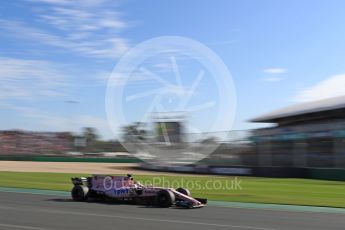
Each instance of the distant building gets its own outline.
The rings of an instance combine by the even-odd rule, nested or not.
[[[158,142],[163,143],[169,143],[173,144],[176,143],[181,143],[183,138],[182,137],[184,131],[185,115],[181,112],[174,112],[176,113],[170,112],[172,113],[157,113],[152,115],[153,121],[155,124],[155,128],[156,138]]]
[[[345,167],[345,97],[337,97],[329,99],[318,101],[298,104],[269,113],[251,120],[252,122],[269,123],[276,124],[272,127],[259,129],[253,131],[253,139],[257,145],[257,152],[259,165],[279,166],[283,165],[287,166],[308,167]]]

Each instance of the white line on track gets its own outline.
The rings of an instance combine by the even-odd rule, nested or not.
[[[131,220],[147,221],[154,222],[166,223],[183,224],[197,225],[215,227],[232,228],[236,229],[259,230],[278,230],[276,229],[261,227],[250,226],[234,225],[222,224],[212,223],[208,223],[189,221],[185,221],[169,219],[160,219],[146,218],[129,216],[113,215],[104,214],[90,213],[81,212],[63,211],[59,211],[47,209],[36,209],[30,208],[30,210],[25,210],[22,208],[18,208],[6,206],[0,206],[0,209],[20,211],[26,211],[43,213],[56,214],[66,215],[87,216],[98,217],[109,218],[113,218]],[[32,230],[52,230],[50,229],[46,229],[32,228]],[[31,228],[26,228],[29,229]]]
[[[50,229],[38,227],[29,226],[19,225],[8,224],[0,223],[0,227],[11,228],[17,229],[32,230],[52,230],[54,229]]]

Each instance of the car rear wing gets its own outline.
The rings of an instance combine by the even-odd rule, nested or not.
[[[75,177],[73,178],[71,178],[72,183],[75,185],[88,185],[88,178],[84,177],[79,177],[81,178]]]

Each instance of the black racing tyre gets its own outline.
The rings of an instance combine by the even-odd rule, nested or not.
[[[156,202],[159,207],[166,208],[172,206],[175,202],[175,196],[171,191],[167,190],[160,190],[157,195]]]
[[[191,196],[191,193],[188,189],[184,188],[177,188],[176,191],[188,196]]]
[[[86,201],[88,198],[89,188],[85,186],[77,185],[75,186],[74,186],[71,192],[72,199],[75,201]]]

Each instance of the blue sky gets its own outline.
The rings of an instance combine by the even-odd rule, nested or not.
[[[345,26],[344,1],[313,1],[309,0],[295,1],[279,1],[269,0],[253,1],[207,0],[203,1],[195,0],[184,1],[128,0],[114,1],[106,0],[18,0],[16,1],[3,1],[0,7],[0,104],[1,113],[0,129],[11,129],[75,131],[84,126],[95,126],[105,138],[113,138],[114,134],[110,131],[105,112],[105,95],[107,80],[115,65],[125,52],[140,42],[159,36],[182,36],[197,40],[212,49],[223,61],[231,72],[236,89],[237,97],[236,119],[232,129],[245,129],[259,127],[246,121],[251,118],[281,107],[296,103],[343,95],[345,91]],[[197,65],[184,65],[177,59],[184,74],[184,84],[191,85],[197,74]],[[196,92],[199,99],[212,98],[217,96],[211,83],[207,81]],[[206,123],[205,117],[212,115],[212,109],[203,111],[201,115],[193,120],[200,124]],[[142,113],[140,106],[134,104],[127,107],[126,114],[130,115]],[[145,91],[145,85],[132,85],[137,92]],[[203,127],[201,131],[207,131],[207,127]]]

